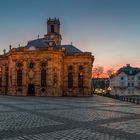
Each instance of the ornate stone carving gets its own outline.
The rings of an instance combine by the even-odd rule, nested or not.
[[[28,73],[28,77],[30,81],[32,81],[35,75],[35,72],[32,70],[31,69]]]

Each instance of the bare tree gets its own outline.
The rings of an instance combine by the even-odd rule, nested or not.
[[[107,70],[107,73],[108,77],[114,76],[113,75],[117,72],[112,68],[111,68]]]
[[[104,68],[101,66],[97,66],[93,67],[93,78],[101,78],[102,75],[104,71]]]
[[[99,78],[101,78],[103,74],[104,70],[105,69],[101,66],[96,66],[94,67],[93,68],[93,73],[92,71],[93,77],[93,92],[94,94],[96,87],[97,89],[98,83]]]

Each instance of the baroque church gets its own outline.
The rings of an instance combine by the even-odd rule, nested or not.
[[[94,60],[94,56],[89,52],[83,52],[71,44],[67,45],[61,45],[62,37],[60,33],[60,23],[59,19],[54,18],[54,19],[49,18],[47,22],[47,34],[45,34],[43,38],[37,38],[39,39],[29,41],[26,46],[20,46],[16,48],[12,48],[12,46],[9,46],[9,50],[7,53],[4,49],[4,54],[0,55],[0,94],[8,95],[23,96],[33,95],[36,96],[92,96],[92,86],[91,79],[92,65]]]

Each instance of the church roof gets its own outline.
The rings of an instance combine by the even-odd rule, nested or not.
[[[39,48],[46,48],[50,45],[48,45],[49,41],[44,38],[40,38],[40,39],[33,40],[28,42],[27,46],[24,47],[28,48],[32,47]],[[58,48],[64,48],[66,53],[78,53],[83,52],[74,46],[70,44],[71,45],[53,45],[53,47],[57,49]]]
[[[34,46],[36,48],[48,47],[48,41],[42,38],[38,39],[29,41],[26,47],[28,48],[32,46]]]
[[[74,46],[70,44],[71,45],[60,45],[61,48],[65,48],[65,52],[70,53],[78,53],[83,52]]]

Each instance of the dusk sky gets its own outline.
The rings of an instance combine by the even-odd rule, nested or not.
[[[47,30],[46,22],[49,17],[53,18],[55,17],[60,18],[61,26],[62,44],[69,44],[73,41],[73,45],[77,47],[83,51],[87,51],[91,52],[95,57],[95,61],[93,66],[98,65],[102,66],[106,69],[113,68],[118,68],[124,65],[129,64],[140,67],[140,0],[0,0],[0,52],[2,55],[4,47],[8,52],[10,43],[14,47],[18,47],[18,44],[21,44],[22,46],[26,45],[29,40],[36,39],[38,34],[42,37],[46,34]]]

